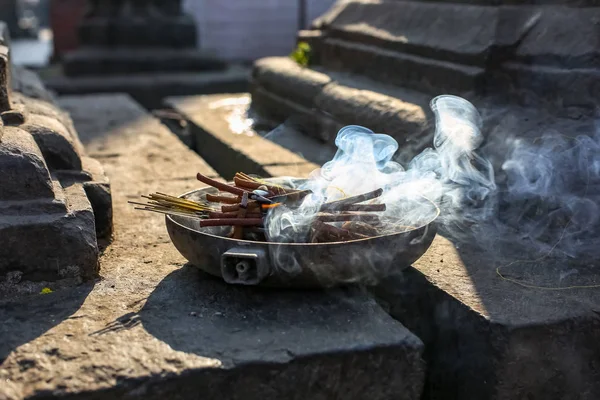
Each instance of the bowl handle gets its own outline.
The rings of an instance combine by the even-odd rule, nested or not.
[[[270,274],[270,266],[264,250],[241,247],[237,247],[229,250],[222,254],[221,259],[221,273],[224,280],[229,284],[250,285],[257,285]]]

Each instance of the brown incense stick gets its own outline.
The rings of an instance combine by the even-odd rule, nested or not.
[[[221,207],[221,211],[224,212],[229,212],[238,211],[241,205],[237,204],[233,204],[231,205],[224,205]],[[250,212],[256,211],[260,209],[260,205],[255,201],[249,201],[248,203],[248,207],[247,207]]]
[[[386,210],[386,204],[349,204],[351,205],[340,206],[335,209],[335,211],[348,211],[369,212],[378,212]]]
[[[324,222],[335,222],[352,221],[379,222],[379,216],[368,213],[337,213],[333,214],[318,214],[315,218],[316,220]]]
[[[197,172],[197,179],[202,182],[208,185],[216,188],[222,191],[234,194],[235,195],[241,196],[249,191],[233,186],[227,184],[210,178]]]
[[[231,204],[238,204],[240,200],[239,197],[235,197],[225,196],[210,194],[206,194],[206,200],[210,202],[222,203]]]
[[[345,240],[354,240],[366,238],[369,236],[339,228],[329,224],[317,220],[313,222],[313,227],[314,233],[312,237],[312,242],[318,241],[323,238],[328,236],[332,236],[336,240],[342,241]]]
[[[223,218],[221,219],[208,219],[200,220],[200,227],[217,226],[260,226],[263,222],[263,218]]]
[[[382,188],[366,193],[346,198],[332,202],[323,204],[320,211],[326,211],[335,210],[342,206],[352,205],[353,204],[362,202],[373,199],[379,197],[384,193]]]
[[[217,218],[215,219],[224,218],[238,218],[238,212],[209,212],[208,214],[209,218]],[[254,212],[252,213],[248,212],[244,218],[260,218],[262,217],[261,213]]]

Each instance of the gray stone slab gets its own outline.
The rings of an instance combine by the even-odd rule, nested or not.
[[[428,107],[430,97],[414,91],[398,88],[391,88],[360,76],[338,73],[319,68],[319,77],[329,76],[329,83],[322,85],[312,100],[313,107],[306,107],[301,100],[294,95],[297,88],[302,92],[304,87],[315,87],[313,78],[299,66],[287,57],[262,59],[259,63],[262,74],[255,74],[252,87],[253,105],[261,114],[265,114],[281,123],[290,119],[299,119],[298,123],[308,135],[315,136],[331,144],[334,140],[340,126],[355,124],[362,125],[379,132],[384,132],[394,137],[400,142],[405,142],[412,137],[421,135],[428,130],[430,117]],[[276,82],[272,77],[263,85],[262,77],[279,74],[284,70],[287,71],[279,81],[280,85],[276,91],[266,89]],[[286,78],[295,75],[294,79]],[[309,82],[302,82],[306,78]]]
[[[218,59],[209,53],[200,51],[194,48],[184,49],[162,48],[84,48],[69,53],[64,56],[63,65],[64,72],[68,76],[101,75],[106,74],[112,75],[156,72],[160,73],[177,72],[196,72],[212,70],[222,70],[227,67],[226,63]]]
[[[473,65],[483,65],[486,53],[494,42],[498,10],[494,7],[483,7],[464,4],[400,1],[376,2],[361,0],[347,3],[327,26],[328,37],[366,45],[373,45],[380,48],[425,57],[431,57],[441,61],[457,62]]]
[[[2,190],[0,194],[0,200],[9,201],[45,199],[54,199],[54,192],[49,173],[41,151],[30,134],[16,127],[3,127],[3,135],[0,150],[0,168],[2,172]]]
[[[513,102],[525,93],[556,102],[578,103],[594,110],[598,91],[598,48],[596,26],[599,12],[593,1],[554,1],[535,4],[509,1],[490,2],[484,1],[447,1],[434,3],[427,1],[387,1],[352,0],[337,3],[330,11],[313,23],[314,36],[304,33],[299,34],[311,43],[316,64],[332,69],[367,76],[385,83],[408,87],[435,95],[447,92],[464,96],[474,93],[479,96],[501,95],[509,97]]]
[[[81,156],[77,150],[76,145],[73,141],[71,135],[65,126],[55,118],[39,115],[32,114],[27,119],[20,127],[31,134],[40,148],[43,154],[47,165],[50,170],[74,170],[78,171],[82,169]]]
[[[122,398],[183,399],[201,397],[207,399],[419,399],[425,367],[421,359],[422,343],[390,317],[366,293],[351,289],[322,292],[257,290],[250,288],[229,286],[188,266],[169,241],[162,216],[135,211],[126,201],[157,190],[173,193],[181,193],[199,186],[194,177],[197,171],[216,177],[215,172],[162,125],[127,97],[114,95],[96,96],[64,98],[61,104],[70,111],[90,153],[103,160],[113,186],[115,221],[115,240],[101,255],[102,280],[93,285],[34,296],[25,302],[0,303],[0,337],[0,397],[11,399],[60,397],[94,399]]]
[[[195,146],[198,152],[226,178],[231,178],[239,171],[267,176],[279,176],[282,168],[295,176],[305,176],[320,166],[299,154],[309,146],[312,151],[318,150],[323,152],[326,157],[330,157],[333,149],[324,144],[316,143],[308,137],[303,137],[289,128],[280,127],[290,133],[279,133],[280,139],[288,134],[296,137],[299,141],[293,144],[289,149],[263,137],[250,126],[245,131],[239,132],[235,131],[236,126],[243,122],[245,105],[250,101],[248,95],[242,94],[235,95],[218,95],[194,96],[168,99],[167,104],[182,114],[191,125],[192,132],[195,136]],[[242,104],[235,109],[235,103]]]
[[[249,69],[241,67],[233,66],[224,71],[195,73],[166,73],[107,76],[95,76],[74,78],[58,77],[46,80],[46,85],[52,90],[62,95],[76,95],[92,93],[125,93],[130,95],[141,104],[148,108],[161,108],[163,99],[169,96],[179,96],[216,93],[236,93],[246,91],[250,74]]]
[[[600,371],[597,367],[600,351],[596,338],[600,332],[598,316],[600,301],[598,289],[548,290],[522,287],[499,277],[495,269],[521,257],[508,249],[475,250],[464,244],[456,245],[439,235],[427,253],[400,277],[391,278],[373,291],[378,297],[381,305],[425,341],[425,357],[429,366],[423,399],[513,399],[517,398],[548,399],[578,398],[593,399],[598,396]],[[494,127],[499,132],[509,131],[525,136],[553,128],[562,131],[580,131],[584,127],[571,120],[560,120],[544,113],[513,108],[486,120],[486,126]],[[532,277],[526,264],[518,264],[502,272],[509,278],[517,278],[525,274],[544,285],[552,286],[566,272],[577,268],[576,285],[600,285],[594,266],[545,263],[534,269],[536,273]],[[219,114],[206,112],[208,100],[188,98],[190,123],[199,125],[205,131],[227,131],[227,124],[215,125],[212,121],[219,118]],[[293,174],[293,166],[287,170],[282,166],[276,173],[283,175]],[[252,152],[244,151],[245,155],[252,157]]]
[[[424,339],[426,348],[425,357],[428,363],[428,381],[423,399],[593,399],[600,397],[600,370],[596,361],[600,359],[600,345],[597,339],[600,332],[600,292],[597,288],[562,290],[548,290],[522,286],[501,278],[495,268],[505,266],[521,257],[507,250],[499,254],[498,249],[478,250],[464,244],[458,246],[439,235],[429,250],[402,279],[391,279],[375,291],[388,306],[391,314]],[[552,287],[560,286],[559,277],[566,271],[576,267],[578,271],[574,285],[600,285],[595,267],[575,266],[545,260],[537,267],[527,263],[518,263],[502,272],[507,277],[521,282],[526,273],[529,284]]]
[[[95,278],[98,273],[98,250],[94,211],[86,194],[83,182],[91,180],[91,176],[82,170],[81,158],[83,150],[68,116],[59,110],[35,74],[10,66],[8,43],[3,39],[0,55],[5,62],[0,67],[4,80],[0,79],[0,92],[4,91],[8,108],[1,111],[2,122],[0,140],[0,254],[0,298],[15,298],[35,285],[31,282],[60,281],[57,285],[78,284],[83,280]],[[108,189],[108,181],[103,177],[103,185]],[[98,221],[103,221],[103,216],[98,213]],[[110,201],[110,196],[104,196],[104,201]]]
[[[94,214],[81,184],[74,184],[65,188],[65,196],[68,200],[66,210],[52,210],[47,207],[42,207],[31,202],[22,206],[24,210],[10,215],[3,215],[0,219],[0,276],[7,278],[9,274],[18,274],[19,280],[30,281],[54,281],[68,279],[79,281],[95,277],[98,272],[98,250],[94,222]],[[19,292],[18,288],[4,287],[0,294],[0,298],[8,297]],[[36,212],[26,210],[35,206]],[[62,189],[58,184],[58,190]]]
[[[307,107],[315,107],[314,99],[321,91],[323,87],[331,82],[331,78],[327,75],[308,68],[299,68],[282,58],[273,57],[259,60],[255,63],[253,71],[253,80],[261,83],[265,90],[269,91],[278,95],[285,97],[292,95],[297,103]]]

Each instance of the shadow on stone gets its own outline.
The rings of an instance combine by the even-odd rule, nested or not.
[[[494,394],[501,393],[504,398],[525,398],[556,399],[568,398],[573,393],[587,393],[586,399],[596,398],[600,390],[597,362],[600,347],[596,339],[600,330],[600,320],[596,311],[600,298],[599,290],[545,290],[520,286],[497,275],[496,268],[516,259],[519,255],[506,249],[490,249],[486,251],[438,237],[426,255],[400,278],[387,281],[374,291],[389,307],[390,314],[399,320],[422,339],[425,344],[424,357],[429,367],[423,399],[471,399],[496,398]],[[502,271],[505,277],[544,286],[556,286],[560,273],[573,268],[562,263],[553,266],[547,260],[537,268],[515,265]],[[577,278],[580,284],[591,284],[598,279],[593,267],[580,265]]]
[[[209,276],[189,264],[165,277],[149,298],[138,316],[145,330],[177,350],[219,360],[223,368],[212,372],[208,371],[215,380],[211,387],[219,386],[220,374],[228,371],[230,385],[222,385],[220,395],[226,398],[240,398],[240,392],[248,399],[279,398],[333,398],[345,392],[343,398],[416,399],[420,396],[424,374],[420,340],[386,314],[370,296],[354,288],[319,291],[261,289],[228,285],[220,280]]]
[[[21,299],[17,302],[5,301],[0,303],[0,350],[0,365],[9,354],[18,347],[31,341],[43,335],[50,329],[68,319],[73,319],[81,317],[73,315],[78,311],[88,295],[94,287],[94,283],[88,283],[73,288],[65,289],[47,295],[34,295],[28,299]]]

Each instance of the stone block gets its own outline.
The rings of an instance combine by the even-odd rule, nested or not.
[[[10,110],[10,103],[9,94],[11,89],[10,78],[10,74],[11,66],[10,68],[9,50],[6,45],[0,45],[0,112],[4,112]]]
[[[88,157],[82,157],[83,166],[83,170],[91,175],[91,180],[83,183],[84,189],[93,209],[95,217],[95,223],[96,233],[99,238],[109,238],[113,231],[113,217],[111,187],[109,181],[101,164],[95,159]]]
[[[138,47],[155,48],[175,48],[179,49],[196,47],[196,38],[197,36],[195,23],[192,17],[188,16],[178,16],[169,18],[117,18],[110,21],[109,29],[110,41],[108,45],[112,47],[130,47],[134,48]]]
[[[320,59],[323,66],[335,71],[344,71],[359,75],[366,76],[376,80],[429,93],[433,95],[441,92],[462,93],[470,91],[483,92],[484,78],[484,68],[466,65],[388,50],[368,45],[330,38],[325,40],[321,45]]]
[[[428,129],[428,118],[427,109],[428,97],[403,90],[393,90],[356,76],[345,76],[302,68],[288,58],[266,58],[257,62],[253,77],[252,92],[253,106],[260,114],[280,122],[292,121],[302,127],[302,131],[325,142],[332,143],[340,127],[344,125],[355,124],[367,126],[377,131],[389,134],[402,142],[408,137],[422,133]]]
[[[53,281],[70,278],[90,279],[98,275],[98,250],[94,222],[94,214],[81,184],[65,188],[65,195],[68,199],[68,208],[66,213],[42,213],[23,215],[3,216],[0,223],[0,276],[5,276],[10,272],[19,272],[23,280],[38,281]]]
[[[14,95],[19,93],[31,99],[40,99],[52,103],[54,99],[51,93],[47,90],[39,76],[34,72],[18,66],[13,66],[11,80],[13,91],[13,95],[10,101],[14,101]]]
[[[162,48],[153,49],[121,48],[112,49],[108,48],[95,48],[85,47],[64,55],[63,63],[65,74],[69,76],[112,75],[139,73],[194,71],[223,70],[227,65],[206,52],[202,52],[194,49],[184,49]]]
[[[82,278],[90,278],[97,273],[97,260],[98,252],[94,224],[94,215],[81,185],[74,185],[65,189],[58,181],[52,179],[48,171],[42,154],[32,136],[25,131],[15,127],[4,127],[4,134],[0,147],[0,165],[3,172],[1,181],[0,204],[0,276],[5,276],[10,272],[19,272],[26,280],[55,280],[76,275]]]
[[[221,71],[205,71],[201,73],[192,72],[164,73],[151,73],[128,75],[101,75],[74,77],[58,77],[45,81],[49,88],[61,95],[70,95],[94,93],[124,93],[128,94],[145,107],[151,109],[162,107],[164,98],[171,96],[181,96],[199,94],[224,93],[235,93],[247,91],[250,71],[247,67],[233,66]]]
[[[0,58],[6,61],[0,67],[0,92],[3,92],[8,109],[1,111],[0,140],[0,246],[0,281],[9,280],[9,291],[19,292],[12,284],[29,281],[67,281],[75,283],[98,276],[98,253],[96,219],[100,234],[110,234],[112,215],[110,207],[110,186],[100,167],[92,162],[87,162],[93,173],[82,170],[83,148],[68,116],[52,103],[52,98],[36,76],[22,72],[10,75],[11,67],[8,56],[8,43],[4,42],[4,47],[0,47]]]
[[[260,86],[266,90],[282,97],[286,98],[292,95],[295,103],[311,108],[315,106],[315,98],[327,84],[331,83],[331,78],[327,75],[311,69],[301,67],[285,58],[277,57],[260,59],[255,63],[252,75],[253,80],[260,83]]]
[[[230,107],[218,105],[231,101],[247,99],[247,95],[217,95],[184,97],[167,99],[167,104],[186,118],[190,122],[191,132],[195,137],[196,149],[223,177],[230,179],[241,170],[265,176],[272,176],[277,175],[273,170],[283,165],[290,170],[296,170],[295,175],[304,177],[319,166],[296,154],[305,152],[301,150],[302,142],[302,137],[298,138],[295,148],[291,151],[269,140],[263,138],[251,127],[247,127],[250,131],[235,133],[227,120],[232,111]],[[318,143],[312,149],[327,149]],[[305,143],[310,140],[304,138]]]
[[[524,91],[559,104],[565,97],[568,104],[576,101],[587,108],[594,108],[598,71],[597,21],[600,17],[593,1],[556,1],[524,6],[511,1],[476,1],[465,3],[447,1],[435,3],[424,1],[388,1],[353,0],[338,2],[331,10],[313,23],[313,35],[307,32],[300,34],[311,41],[317,63],[329,69],[348,72],[381,81],[426,92],[433,96],[444,92],[466,96],[503,96],[515,101]]]
[[[28,119],[26,123],[20,127],[29,132],[34,138],[43,153],[47,165],[50,170],[81,170],[82,166],[80,156],[72,140],[71,135],[61,122],[51,117],[33,114]]]
[[[596,399],[600,394],[600,370],[597,362],[600,358],[600,346],[596,338],[600,332],[598,313],[600,298],[597,290],[543,290],[524,287],[500,278],[493,263],[498,262],[497,249],[478,250],[463,242],[458,247],[448,240],[438,236],[426,254],[402,278],[391,279],[375,290],[394,317],[401,321],[425,342],[428,367],[428,380],[423,399],[517,399],[521,398],[551,400],[574,399]],[[579,267],[577,281],[585,283],[597,283],[595,269]],[[572,266],[555,266],[544,265],[538,278],[547,279],[558,271],[565,271]],[[503,254],[504,260],[515,257],[508,252]]]
[[[2,170],[0,200],[5,201],[29,201],[37,199],[54,199],[54,191],[49,172],[40,149],[30,134],[16,127],[3,127],[4,134],[0,143],[0,170]]]
[[[349,1],[328,25],[326,31],[327,37],[356,44],[369,45],[381,49],[467,65],[484,65],[486,54],[493,43],[498,12],[497,8],[474,6],[463,4],[447,4],[408,1],[376,2],[365,0]]]

